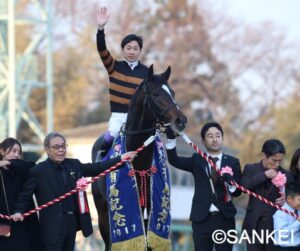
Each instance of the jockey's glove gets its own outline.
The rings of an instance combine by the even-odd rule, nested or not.
[[[166,149],[169,150],[170,150],[176,147],[176,138],[174,139],[167,139],[167,141],[165,145]]]

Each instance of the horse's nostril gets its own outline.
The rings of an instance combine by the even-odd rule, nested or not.
[[[186,122],[186,118],[184,117],[180,117],[175,120],[175,124],[178,130],[182,131],[185,127]]]

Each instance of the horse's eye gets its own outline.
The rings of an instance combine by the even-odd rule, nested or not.
[[[159,92],[158,91],[154,91],[152,94],[152,95],[157,96],[159,95]]]

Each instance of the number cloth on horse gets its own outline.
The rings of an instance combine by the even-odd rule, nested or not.
[[[139,197],[138,187],[135,175],[132,165],[128,162],[125,163],[125,167],[113,172],[106,176],[107,192],[106,190],[108,200],[110,229],[112,248],[113,251],[120,250],[144,250],[147,246],[156,251],[160,251],[170,250],[170,240],[169,238],[171,218],[170,213],[170,186],[169,171],[166,162],[166,157],[163,146],[158,133],[155,135],[154,152],[154,156],[151,171],[144,170],[144,175],[150,175],[151,207],[148,224],[148,228],[146,231],[140,204],[142,200]],[[125,141],[125,134],[121,133],[116,139],[113,146],[107,154],[112,158],[126,152]]]

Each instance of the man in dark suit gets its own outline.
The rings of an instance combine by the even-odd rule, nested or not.
[[[31,169],[27,180],[24,185],[23,190],[18,197],[15,203],[15,214],[12,216],[15,221],[24,219],[21,215],[27,209],[34,193],[38,204],[41,205],[53,200],[58,197],[75,188],[77,180],[84,176],[95,176],[124,159],[128,157],[132,160],[137,152],[129,152],[115,158],[102,162],[90,164],[82,164],[79,160],[66,158],[67,146],[65,138],[59,133],[54,132],[47,135],[44,141],[44,146],[48,156],[48,159],[40,163]],[[43,246],[43,250],[48,251],[73,251],[76,237],[76,232],[81,229],[84,236],[89,236],[92,232],[92,226],[85,193],[79,200],[80,193],[76,193],[71,196],[40,211],[40,225],[42,236]]]
[[[279,139],[270,139],[265,141],[262,147],[262,158],[259,163],[249,164],[245,166],[241,180],[241,185],[248,189],[281,206],[284,204],[285,200],[284,192],[280,193],[279,189],[272,183],[272,179],[275,178],[279,171],[287,176],[287,184],[293,179],[291,174],[287,170],[283,169],[280,165],[286,152],[284,145]],[[251,196],[247,207],[243,225],[243,229],[245,229],[250,237],[251,243],[247,243],[247,251],[273,251],[275,248],[271,238],[262,240],[263,244],[256,238],[252,237],[252,230],[256,231],[260,237],[266,237],[268,233],[271,234],[273,230],[273,215],[276,211],[276,209],[257,199]]]
[[[190,218],[192,222],[194,245],[196,251],[212,251],[215,244],[216,250],[228,251],[232,250],[232,245],[226,241],[221,244],[216,244],[212,241],[212,235],[215,230],[220,229],[226,231],[235,229],[235,218],[236,210],[232,202],[232,196],[239,196],[241,193],[237,188],[229,185],[230,180],[234,179],[238,183],[241,175],[241,169],[239,160],[233,156],[227,155],[222,152],[223,138],[224,134],[222,128],[218,123],[212,122],[204,125],[201,131],[201,138],[203,143],[207,150],[208,155],[216,165],[218,169],[228,166],[232,168],[233,173],[233,177],[229,175],[219,176],[209,164],[197,152],[191,157],[178,157],[176,150],[176,139],[169,133],[167,133],[168,140],[166,145],[168,158],[169,162],[175,167],[193,173],[195,184],[195,193],[193,198],[192,207]]]

